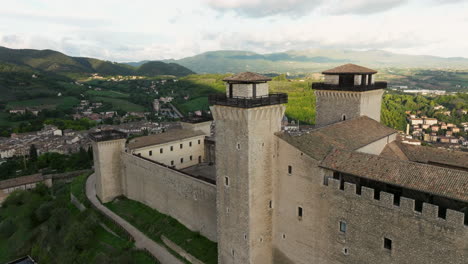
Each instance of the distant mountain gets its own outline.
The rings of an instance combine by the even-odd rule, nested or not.
[[[174,63],[154,62],[143,63],[137,67],[122,63],[118,63],[91,58],[77,57],[72,57],[56,51],[50,50],[16,49],[11,49],[0,46],[0,63],[25,67],[40,71],[61,74],[84,74],[97,73],[103,75],[143,75],[147,76],[166,75],[185,76],[194,72],[184,67]]]
[[[192,57],[188,57],[177,60],[165,60],[165,62],[177,63],[199,73],[218,73],[250,71],[265,73],[283,73],[287,72],[298,73],[318,72],[341,64],[350,63],[360,64],[378,69],[387,67],[404,68],[408,67],[413,68],[437,68],[468,69],[468,59],[459,57],[455,58],[445,58],[432,56],[416,55],[406,55],[377,50],[360,51],[331,49],[311,49],[313,50],[295,51],[290,51],[278,53],[262,54],[246,51],[218,51],[206,52]]]
[[[184,76],[194,74],[194,72],[185,67],[175,63],[167,63],[159,61],[150,61],[143,64],[136,69],[136,74],[146,76],[167,75]]]

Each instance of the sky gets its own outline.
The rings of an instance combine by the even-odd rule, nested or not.
[[[119,62],[148,60],[177,59],[215,50],[243,50],[266,53],[323,48],[363,50],[376,49],[406,54],[429,55],[448,57],[468,57],[468,0],[169,0],[16,0],[3,2],[0,8],[0,46],[12,48],[53,49],[72,56],[91,57]]]

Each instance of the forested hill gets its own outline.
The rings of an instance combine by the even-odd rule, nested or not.
[[[56,51],[50,50],[16,49],[11,49],[0,46],[0,64],[7,64],[11,66],[19,66],[23,69],[27,68],[44,72],[48,72],[60,74],[76,74],[74,75],[97,73],[101,75],[142,75],[146,76],[165,75],[183,76],[194,73],[188,69],[175,63],[153,62],[149,62],[137,67],[121,63],[118,63],[91,58],[77,57],[72,57]]]

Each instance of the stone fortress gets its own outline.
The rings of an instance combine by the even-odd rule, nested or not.
[[[218,243],[218,262],[223,264],[268,263],[400,263],[468,263],[468,154],[420,146],[405,145],[398,141],[396,131],[380,124],[380,106],[386,82],[374,82],[374,70],[351,64],[347,64],[324,72],[326,82],[313,84],[317,100],[317,123],[315,127],[300,131],[281,131],[281,121],[285,113],[286,94],[271,94],[268,90],[268,77],[248,72],[226,78],[226,94],[209,96],[214,121],[214,133],[210,132],[211,122],[183,123],[182,129],[170,130],[166,133],[137,138],[126,143],[126,135],[117,131],[103,131],[91,135],[94,150],[97,194],[103,203],[122,195],[141,202],[175,218],[189,228]]]

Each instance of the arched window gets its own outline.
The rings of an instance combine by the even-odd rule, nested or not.
[[[346,115],[344,113],[342,116],[342,121],[345,121],[346,119]]]

